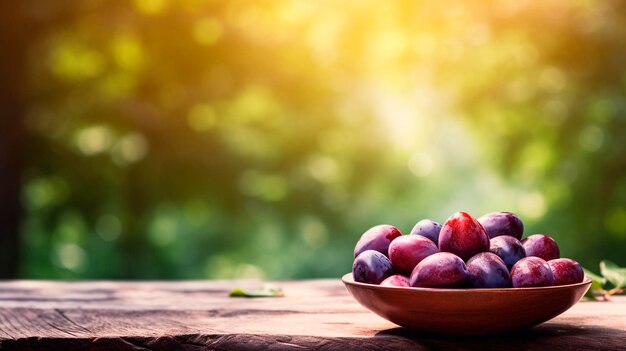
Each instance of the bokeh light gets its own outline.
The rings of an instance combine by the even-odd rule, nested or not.
[[[626,52],[626,6],[619,1],[516,1],[396,1],[392,2],[269,0],[256,1],[160,0],[50,2],[46,7],[33,0],[25,0],[18,15],[26,28],[39,28],[24,34],[23,68],[18,74],[23,105],[10,124],[24,133],[15,146],[24,153],[18,174],[19,203],[24,209],[16,235],[21,239],[19,276],[27,278],[266,278],[337,277],[351,268],[353,243],[368,227],[388,222],[407,232],[422,217],[443,221],[452,213],[463,209],[477,216],[497,210],[518,212],[525,221],[527,234],[548,233],[562,243],[563,254],[593,268],[603,257],[626,265],[626,161],[626,76],[622,70]]]

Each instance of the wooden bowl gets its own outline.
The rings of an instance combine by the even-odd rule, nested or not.
[[[553,318],[562,313],[578,302],[590,287],[592,281],[587,277],[582,283],[558,286],[523,288],[466,289],[450,289],[399,287],[389,287],[355,282],[350,272],[341,278],[350,293],[361,305],[382,317],[398,325],[418,331],[445,334],[470,335],[482,335],[507,332],[534,326]]]

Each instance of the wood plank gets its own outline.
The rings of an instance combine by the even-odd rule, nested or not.
[[[405,349],[428,350],[445,348],[466,349],[545,349],[560,350],[573,349],[613,350],[626,349],[626,296],[615,297],[609,302],[581,302],[562,315],[540,326],[518,333],[485,337],[455,337],[420,334],[400,328],[364,309],[349,296],[339,280],[277,282],[284,290],[287,297],[256,299],[230,298],[226,294],[233,287],[255,288],[260,282],[248,281],[135,282],[76,282],[17,281],[0,282],[0,348],[4,350],[112,349],[121,350],[177,350],[238,349],[250,350],[315,348],[330,349]]]

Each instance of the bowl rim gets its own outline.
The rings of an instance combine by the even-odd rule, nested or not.
[[[580,286],[589,285],[592,283],[592,279],[585,275],[583,281],[578,283],[563,285],[557,285],[537,287],[507,288],[437,288],[415,287],[387,286],[382,286],[374,284],[355,282],[352,276],[352,271],[342,276],[341,280],[344,284],[377,290],[415,291],[444,293],[475,292],[500,292],[505,293],[509,292],[530,291],[540,291],[545,290],[574,288]]]

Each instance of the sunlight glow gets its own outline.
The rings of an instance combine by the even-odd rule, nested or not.
[[[79,246],[75,244],[67,243],[58,245],[55,250],[56,260],[60,266],[66,269],[73,271],[80,271],[84,269],[87,262],[87,256],[84,250]]]
[[[542,217],[546,212],[546,203],[545,199],[541,193],[537,192],[532,192],[521,196],[519,202],[518,206],[520,211],[522,215],[530,218],[535,219]]]
[[[165,11],[169,5],[170,0],[133,0],[134,6],[135,4],[136,9],[145,14],[150,15],[156,15],[161,13]]]
[[[97,154],[108,150],[114,141],[114,137],[113,133],[109,127],[102,125],[98,125],[85,128],[79,131],[76,136],[76,142],[77,146],[82,153],[89,156]]]
[[[219,21],[213,18],[204,18],[196,22],[193,28],[193,36],[195,40],[199,43],[203,45],[210,45],[214,44],[219,41],[219,40],[222,35],[223,30],[222,26]]]
[[[431,156],[427,153],[423,152],[419,152],[412,155],[408,162],[408,167],[412,174],[418,177],[425,177],[431,174],[433,167],[433,160]]]
[[[216,114],[214,108],[209,104],[197,104],[192,107],[187,117],[187,121],[190,127],[194,130],[200,132],[207,131],[211,129],[215,126],[216,122]]]
[[[125,165],[139,161],[145,157],[148,152],[148,141],[142,134],[136,133],[131,133],[120,138],[111,151],[113,159],[115,162],[121,165]]]

